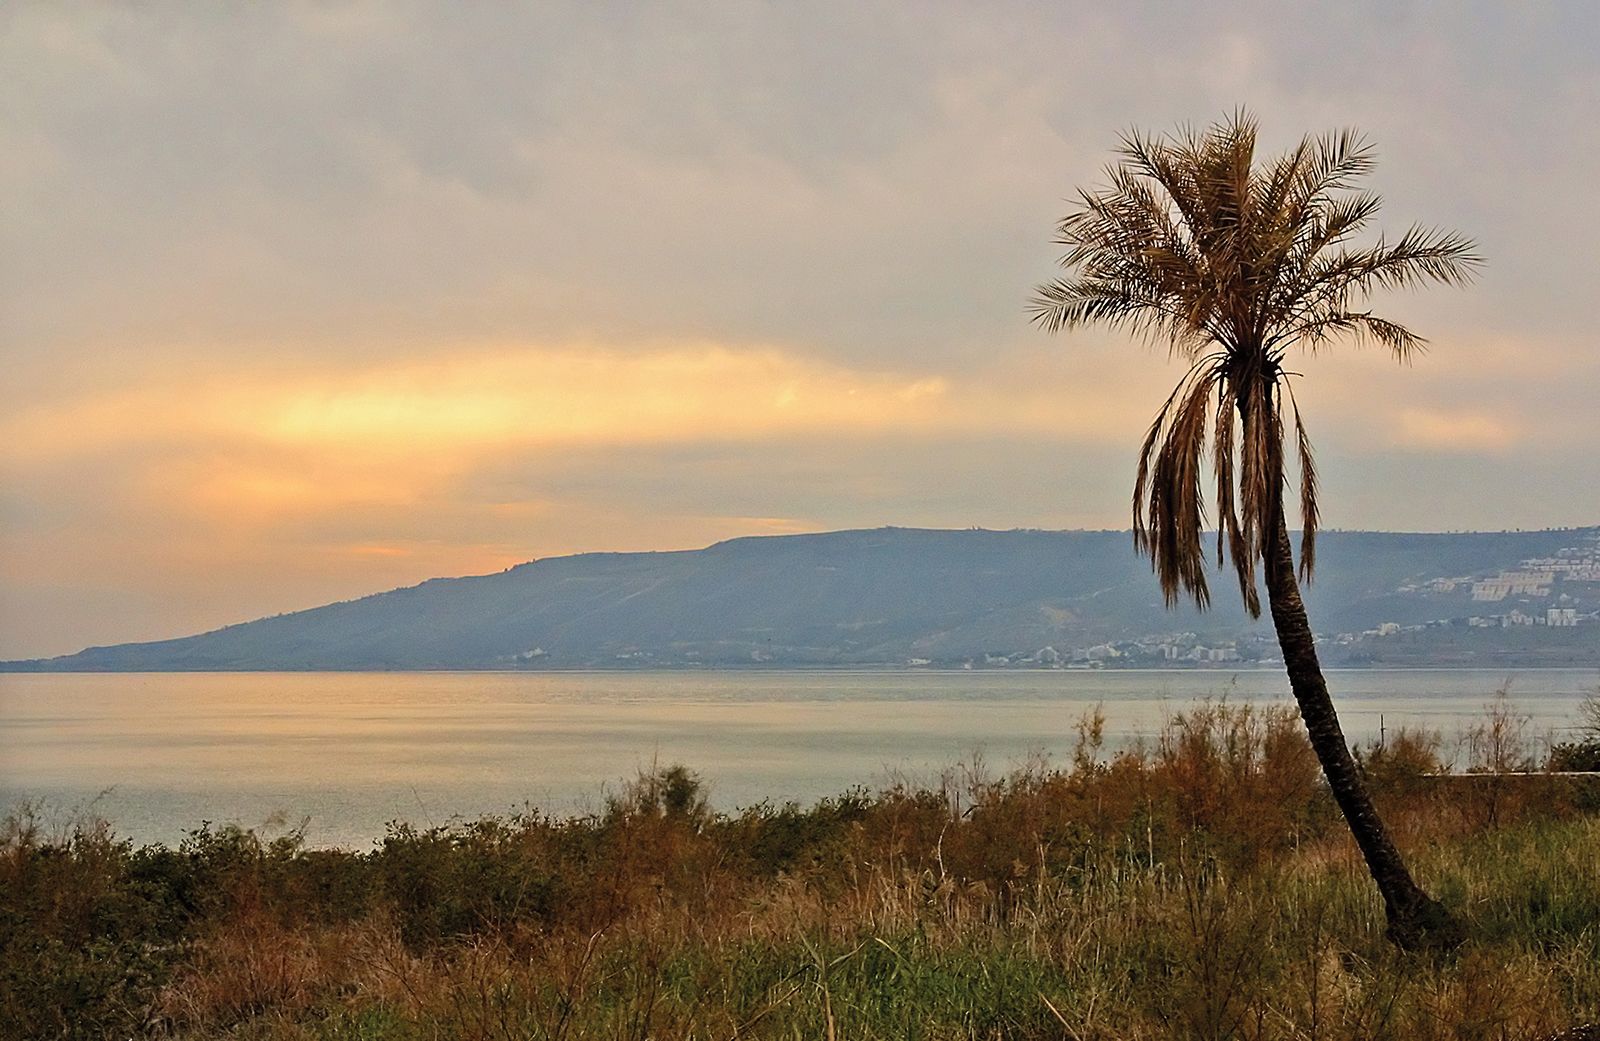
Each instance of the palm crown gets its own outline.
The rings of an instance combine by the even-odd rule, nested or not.
[[[1315,461],[1284,364],[1291,348],[1314,350],[1338,338],[1379,344],[1405,362],[1426,343],[1408,328],[1366,310],[1365,300],[1373,290],[1407,288],[1432,281],[1464,285],[1481,262],[1471,241],[1453,232],[1413,227],[1394,242],[1381,238],[1362,249],[1349,244],[1377,213],[1382,200],[1353,186],[1374,167],[1373,149],[1350,130],[1309,138],[1263,165],[1255,165],[1256,124],[1242,111],[1201,133],[1186,129],[1173,136],[1124,135],[1104,188],[1080,192],[1077,209],[1057,225],[1067,276],[1039,287],[1030,310],[1049,332],[1096,323],[1129,329],[1183,357],[1191,366],[1156,416],[1143,443],[1133,499],[1135,544],[1150,555],[1169,604],[1187,591],[1201,607],[1209,602],[1202,531],[1206,523],[1205,454],[1211,447],[1219,563],[1226,546],[1251,616],[1260,614],[1254,567],[1282,522],[1286,426],[1292,421],[1300,470],[1301,574],[1308,580],[1314,567],[1318,511]]]

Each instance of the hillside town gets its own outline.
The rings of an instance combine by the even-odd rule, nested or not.
[[[1434,578],[1424,584],[1402,584],[1396,592],[1405,593],[1422,590],[1445,593],[1469,587],[1472,603],[1494,604],[1515,603],[1509,610],[1469,615],[1466,620],[1468,625],[1481,628],[1538,626],[1574,627],[1600,620],[1600,534],[1582,539],[1550,556],[1522,560],[1516,568],[1502,570],[1491,576],[1459,576]]]
[[[1516,566],[1489,573],[1430,577],[1406,581],[1393,589],[1394,594],[1417,602],[1468,609],[1433,618],[1382,621],[1367,629],[1316,634],[1323,656],[1336,663],[1362,663],[1372,660],[1385,642],[1465,639],[1470,647],[1474,635],[1488,630],[1538,634],[1600,626],[1600,534],[1576,534],[1573,543],[1545,556],[1522,559]],[[1281,660],[1269,626],[1259,631],[1229,637],[1188,631],[1151,634],[1062,650],[1050,645],[1033,652],[993,653],[962,663],[964,668],[1202,668],[1279,665]],[[911,659],[907,665],[924,666],[936,664],[926,659]]]

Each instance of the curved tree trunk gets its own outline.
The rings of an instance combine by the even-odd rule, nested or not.
[[[1384,900],[1390,940],[1404,949],[1457,947],[1465,939],[1461,926],[1450,913],[1416,884],[1376,810],[1346,742],[1318,662],[1312,634],[1295,573],[1289,534],[1280,508],[1274,533],[1264,546],[1265,582],[1273,620],[1290,682],[1312,745],[1336,802],[1342,812]]]

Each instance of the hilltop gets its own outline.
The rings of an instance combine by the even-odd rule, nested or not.
[[[881,529],[737,539],[693,551],[583,554],[531,561],[496,574],[449,578],[171,640],[92,648],[60,658],[4,664],[12,671],[458,669],[735,666],[800,667],[914,665],[953,667],[1270,663],[1276,654],[1269,627],[1245,617],[1230,577],[1218,576],[1213,610],[1166,609],[1147,562],[1135,554],[1128,532]],[[1329,664],[1600,665],[1600,528],[1524,532],[1425,534],[1326,531],[1319,537],[1319,572],[1306,598]]]

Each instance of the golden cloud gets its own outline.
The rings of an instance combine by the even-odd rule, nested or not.
[[[928,422],[950,389],[943,378],[863,372],[806,360],[773,349],[739,350],[708,346],[633,353],[601,349],[508,347],[351,371],[322,371],[288,377],[267,372],[236,372],[226,377],[187,378],[180,368],[165,368],[139,385],[92,393],[15,414],[2,425],[5,454],[15,463],[77,455],[109,446],[206,439],[286,447],[316,446],[356,453],[404,453],[507,443],[629,443],[747,437],[812,429],[870,429]]]
[[[861,372],[809,361],[769,349],[739,351],[713,346],[634,354],[605,350],[531,350],[518,348],[373,372],[351,379],[302,388],[283,388],[263,400],[250,425],[258,436],[287,443],[331,443],[380,450],[400,444],[637,443],[736,438],[827,428],[860,430],[925,422],[949,387],[942,379]]]
[[[137,445],[209,446],[224,454],[258,450],[325,452],[358,463],[403,457],[411,463],[519,445],[642,444],[750,439],[799,433],[1020,429],[1104,436],[1108,422],[1117,429],[1127,403],[1087,387],[1075,394],[1060,375],[997,368],[981,379],[956,380],[945,374],[858,370],[770,348],[737,349],[706,344],[635,353],[601,348],[511,346],[458,352],[396,365],[284,375],[264,371],[189,378],[176,363],[137,385],[95,392],[13,415],[0,426],[0,452],[14,464],[26,465]],[[268,482],[287,486],[308,480],[299,474]]]
[[[532,501],[498,504],[459,502],[458,489],[475,472],[527,454],[796,438],[838,442],[884,436],[965,438],[1007,433],[1101,441],[1134,439],[1157,395],[1137,380],[1111,378],[1080,357],[1073,381],[1060,357],[996,363],[978,376],[857,369],[772,348],[683,343],[631,351],[603,347],[508,344],[434,352],[402,362],[290,370],[261,363],[218,372],[175,361],[148,365],[135,383],[93,387],[0,420],[0,465],[49,486],[75,483],[89,471],[107,475],[97,493],[113,513],[137,516],[139,528],[251,545],[269,532],[325,519],[353,529],[392,532],[397,517],[428,516],[450,528],[432,537],[461,541],[477,525],[499,530],[559,507]],[[386,536],[351,540],[347,554],[372,561],[414,551]],[[808,523],[786,518],[742,518],[743,530],[795,531]],[[701,518],[701,527],[737,534],[733,527]],[[523,520],[484,511],[521,509]]]
[[[1396,439],[1402,446],[1436,451],[1470,453],[1505,453],[1519,441],[1521,434],[1519,424],[1510,416],[1481,411],[1408,408],[1400,411],[1396,428]]]

